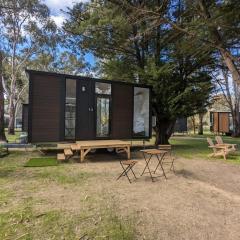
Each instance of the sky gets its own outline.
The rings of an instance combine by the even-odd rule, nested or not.
[[[49,8],[51,12],[51,18],[54,20],[58,27],[61,27],[63,22],[64,21],[66,17],[62,11],[60,10],[66,10],[67,7],[71,7],[76,3],[90,1],[88,0],[43,0],[43,1]],[[91,64],[94,65],[95,61],[93,55],[91,54],[86,54],[85,56],[85,60]]]
[[[44,3],[49,7],[51,11],[51,15],[53,19],[56,23],[60,27],[65,18],[64,14],[60,11],[62,10],[66,10],[67,7],[72,7],[75,3],[82,2],[87,2],[87,0],[43,0]]]

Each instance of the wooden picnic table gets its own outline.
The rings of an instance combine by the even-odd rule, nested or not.
[[[80,158],[81,162],[83,162],[85,157],[92,149],[109,148],[115,148],[117,153],[124,152],[126,152],[128,160],[129,158],[130,160],[130,149],[131,143],[126,141],[118,140],[91,140],[89,141],[76,141],[77,147],[80,152]],[[76,145],[74,145],[75,147],[76,149]]]

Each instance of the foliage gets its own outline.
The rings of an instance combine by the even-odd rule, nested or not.
[[[131,12],[134,12],[134,18],[141,22],[145,22],[147,20],[151,28],[158,27],[163,27],[171,29],[175,32],[175,35],[180,39],[184,37],[190,43],[194,42],[199,44],[199,46],[203,46],[205,50],[211,50],[218,64],[222,61],[228,69],[231,74],[231,76],[236,83],[240,84],[239,57],[239,37],[240,30],[239,23],[240,11],[239,1],[237,0],[222,1],[214,0],[177,1],[159,1],[160,5],[158,9],[139,2],[138,6],[132,6],[131,1],[123,0],[119,1],[113,0],[109,0],[112,2],[117,3]],[[166,12],[160,11],[165,8],[169,10]],[[196,52],[200,50],[197,47]]]
[[[1,46],[0,50],[4,52],[5,58],[3,62],[4,67],[4,71],[3,75],[5,95],[8,97],[8,110],[10,118],[9,123],[9,128],[8,130],[9,134],[14,134],[14,126],[16,111],[16,109],[21,97],[27,86],[26,78],[23,71],[26,66],[28,60],[35,54],[48,48],[49,46],[53,48],[56,44],[57,39],[55,34],[56,32],[56,25],[51,19],[49,10],[47,6],[38,0],[19,0],[9,1],[1,0],[0,3],[1,8],[0,25],[1,30],[0,34]]]
[[[171,134],[173,125],[177,117],[190,116],[207,105],[209,94],[211,90],[211,78],[209,74],[210,70],[209,66],[212,62],[210,55],[211,51],[195,44],[191,44],[184,38],[179,39],[179,34],[166,27],[148,27],[150,23],[147,19],[143,21],[135,17],[134,7],[139,7],[140,1],[128,1],[133,8],[127,8],[119,2],[113,1],[95,1],[85,4],[80,3],[68,10],[69,17],[64,26],[65,31],[70,34],[71,41],[77,46],[81,47],[90,51],[97,57],[101,59],[99,65],[101,73],[109,79],[120,79],[128,81],[153,84],[154,97],[153,102],[153,111],[157,118],[157,124],[156,131],[158,136],[162,134],[163,137],[157,138],[157,142],[166,143]],[[156,8],[161,6],[160,2],[152,1],[148,1],[141,4],[142,7]],[[167,13],[168,8],[161,8],[162,14]]]
[[[39,54],[29,61],[29,68],[36,70],[45,71],[55,72],[59,73],[68,74],[78,75],[80,74],[89,75],[90,73],[90,66],[89,64],[85,62],[83,55],[78,56],[73,53],[73,52],[65,50],[61,50],[57,49],[54,53],[46,52],[39,53]],[[61,43],[62,42],[58,43],[59,47],[63,44]]]

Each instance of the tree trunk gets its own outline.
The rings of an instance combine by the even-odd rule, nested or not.
[[[240,85],[240,75],[239,71],[235,65],[233,61],[229,55],[230,54],[226,51],[222,51],[224,50],[220,51],[226,65],[232,76],[232,78],[236,84]]]
[[[156,145],[161,144],[169,144],[169,141],[168,141],[172,134],[174,129],[174,127],[176,120],[162,119],[157,119],[157,124],[155,128],[156,134],[156,139],[155,143]]]
[[[9,121],[8,130],[8,134],[14,135],[15,133],[15,107],[13,101],[13,96],[10,96],[9,114]]]
[[[6,139],[4,127],[4,94],[2,80],[2,60],[3,58],[1,50],[0,52],[0,141],[6,141]]]
[[[232,136],[235,137],[239,137],[240,135],[240,120],[239,111],[236,110],[238,109],[234,109],[233,113],[232,111],[233,128]]]
[[[195,116],[192,116],[191,118],[193,129],[194,136],[196,133],[196,127]]]
[[[199,124],[198,131],[198,135],[203,135],[203,116],[204,114],[203,113],[199,113]]]

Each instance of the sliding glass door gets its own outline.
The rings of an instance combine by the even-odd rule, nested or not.
[[[141,138],[142,137],[149,137],[150,135],[149,114],[150,116],[150,92],[148,88],[134,87],[134,105],[133,124],[133,136]]]
[[[110,116],[111,96],[111,84],[105,83],[96,82],[95,88],[96,100],[96,137],[100,138],[104,138],[109,136],[110,134]]]
[[[110,132],[109,122],[110,120],[110,98],[108,97],[101,97],[97,96],[97,117],[96,121],[97,121],[96,133],[97,137],[108,137]]]
[[[75,130],[76,112],[76,80],[74,79],[66,79],[66,87],[65,106],[65,138],[66,140],[75,139]]]

